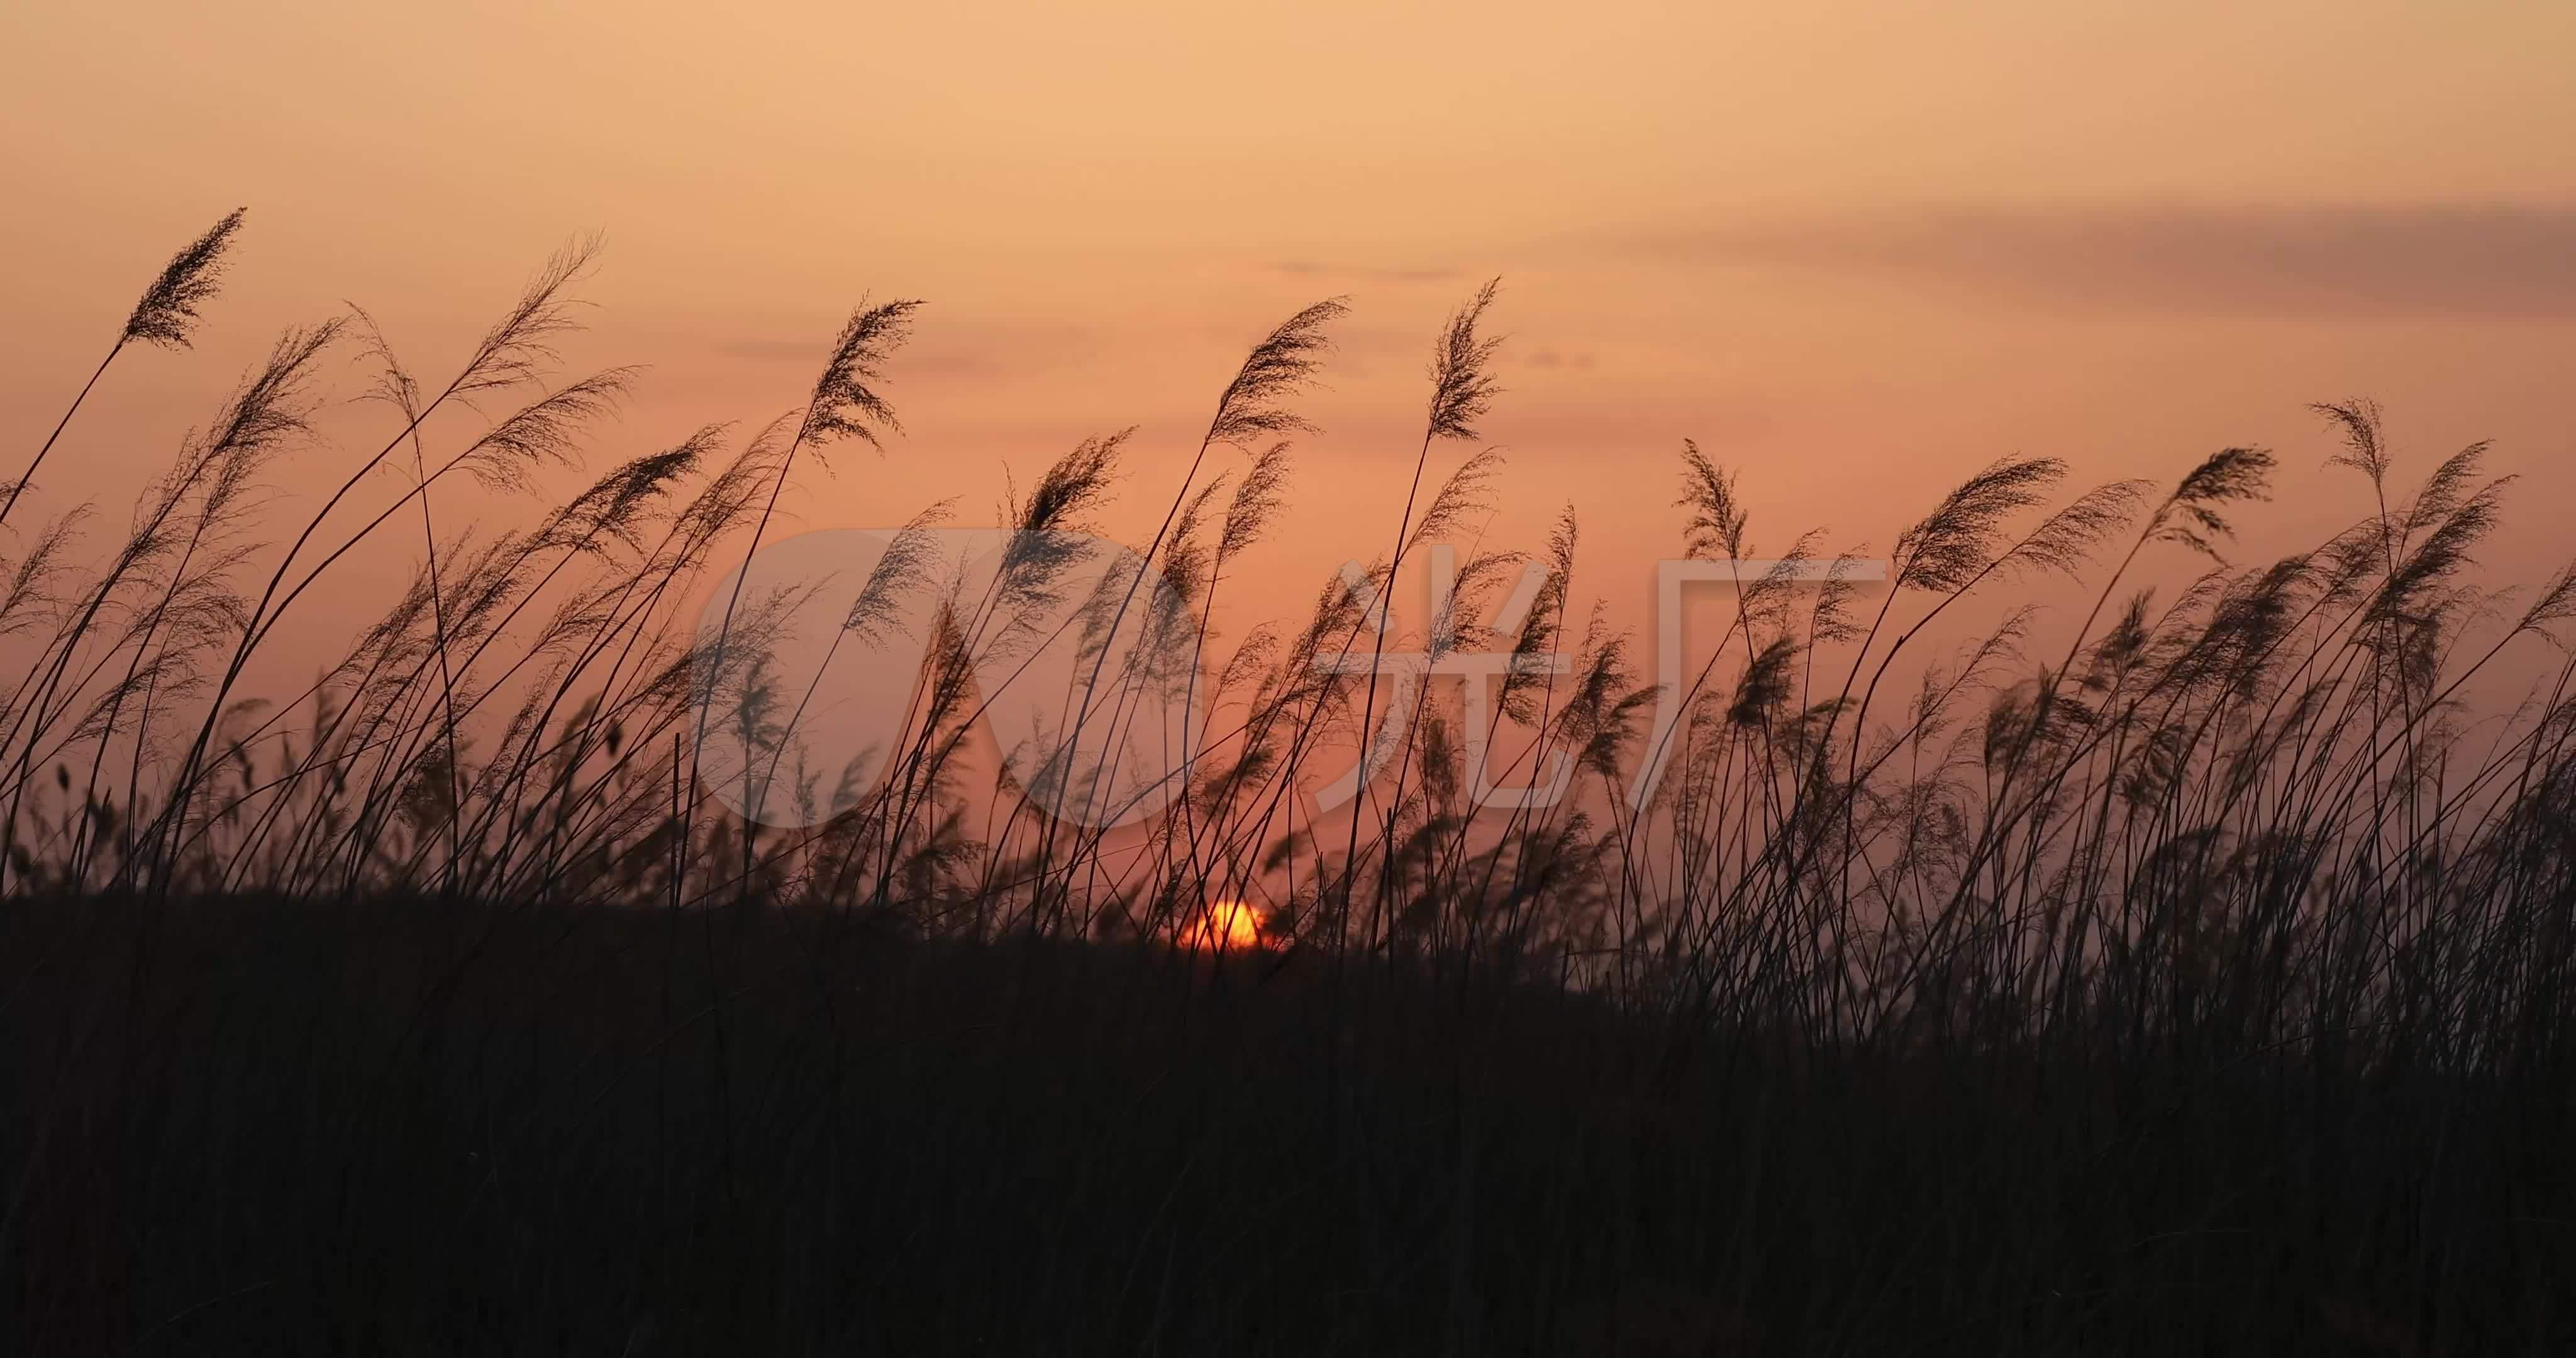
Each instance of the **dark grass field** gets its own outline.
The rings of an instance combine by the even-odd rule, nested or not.
[[[1756,538],[1732,468],[1683,442],[1673,551],[1729,573],[1732,606],[1688,684],[1643,678],[1647,647],[1576,593],[1579,525],[1570,507],[1532,551],[1481,545],[1456,560],[1448,619],[1406,632],[1371,602],[1483,533],[1499,500],[1488,283],[1433,338],[1424,431],[1380,557],[1327,578],[1310,617],[1221,636],[1220,586],[1277,517],[1341,300],[1301,309],[1251,347],[1130,569],[1101,537],[1127,434],[1085,438],[1001,509],[988,568],[945,562],[932,505],[814,618],[819,581],[744,588],[786,488],[900,434],[886,396],[917,304],[861,305],[837,334],[804,405],[761,427],[707,427],[567,485],[639,373],[560,370],[594,249],[559,253],[448,376],[413,376],[361,311],[286,333],[103,537],[87,508],[22,497],[90,395],[81,389],[0,507],[0,1045],[0,1354],[2551,1354],[2575,1351],[2576,572],[2489,580],[2477,557],[2512,496],[2483,443],[2409,463],[2366,400],[2317,407],[2354,518],[2291,556],[2231,563],[2236,518],[2270,495],[2274,453],[2231,445],[2177,476],[2068,489],[2065,461],[2017,454],[1977,468],[1891,539],[1874,583],[1812,533]],[[243,218],[236,212],[171,258],[104,357],[186,346]],[[834,658],[914,686],[874,772],[807,748],[804,714],[841,697]],[[1022,673],[1050,637],[1084,662],[1040,706],[1070,716],[1009,769],[978,760],[996,676]],[[1358,658],[1461,646],[1495,663],[1492,687],[1403,690]],[[340,358],[359,363],[382,425],[345,447],[317,426]],[[255,661],[354,628],[346,650],[302,691],[257,692]],[[1370,741],[1396,755],[1346,812],[1316,797]],[[1496,783],[1473,733],[1497,720],[1527,739]],[[1191,951],[1222,919],[1296,945]],[[1205,699],[1177,763],[1151,714]],[[1549,767],[1571,771],[1550,797],[1496,804]],[[407,578],[350,564],[417,549]],[[2092,600],[2043,618],[2039,588]]]
[[[1823,1047],[1752,1033],[1646,1026],[1544,988],[1433,968],[1072,944],[916,944],[860,921],[761,912],[501,911],[412,898],[323,904],[224,900],[21,902],[0,915],[0,1162],[8,1171],[5,1325],[14,1352],[1071,1354],[2558,1353],[2576,1342],[2576,1202],[2566,1068],[2499,1085],[2389,1073],[2335,1057],[2166,1046],[2153,1063],[2105,1063],[2080,1040]]]

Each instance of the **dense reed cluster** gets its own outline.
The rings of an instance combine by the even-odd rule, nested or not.
[[[709,426],[610,469],[513,532],[459,532],[466,504],[552,484],[636,375],[558,371],[587,246],[553,259],[453,374],[414,375],[362,313],[287,333],[151,486],[95,565],[86,510],[28,525],[14,484],[6,501],[0,875],[23,942],[77,934],[82,901],[134,928],[101,1014],[137,1013],[191,953],[161,944],[256,901],[259,920],[435,916],[506,934],[534,919],[699,939],[718,1079],[759,1039],[804,1052],[798,1023],[825,1024],[840,1079],[848,1014],[782,1013],[716,974],[718,924],[795,955],[847,939],[1186,955],[1219,941],[1208,912],[1252,904],[1266,946],[1223,965],[1399,988],[1433,1015],[1525,1015],[1534,1005],[1634,1056],[1634,1087],[1707,1116],[1641,1133],[1667,1158],[1753,1100],[1768,1110],[1703,1143],[1730,1174],[1666,1170],[1731,1216],[1670,1249],[1749,1288],[1764,1276],[1751,1241],[1801,1229],[1757,1184],[1776,1099],[1888,1118],[1905,1099],[1851,1093],[1859,1072],[1944,1072],[1989,1109],[1920,1125],[1940,1145],[1971,1145],[1970,1125],[2128,1125],[2192,1087],[2313,1081],[2297,1107],[2345,1118],[2368,1091],[2450,1089],[2516,1128],[2562,1127],[2576,1003],[2576,662],[2562,658],[2576,574],[2496,592],[2474,570],[2506,499],[2480,444],[2410,474],[2366,402],[2320,407],[2357,506],[2351,527],[2280,561],[2225,561],[2239,516],[2269,493],[2273,455],[2229,447],[2162,482],[2071,488],[2057,458],[2008,458],[1976,471],[1894,539],[1875,584],[1809,534],[1761,557],[1732,471],[1692,444],[1677,466],[1690,557],[1746,566],[1677,695],[1639,678],[1639,643],[1581,604],[1574,514],[1531,552],[1468,551],[1446,608],[1401,636],[1385,603],[1400,578],[1484,520],[1500,468],[1477,434],[1499,392],[1486,286],[1437,335],[1414,475],[1376,563],[1324,581],[1311,615],[1218,645],[1219,595],[1286,504],[1297,398],[1325,362],[1338,300],[1281,322],[1226,385],[1154,535],[1105,562],[1095,536],[1128,436],[1086,440],[1008,504],[1008,547],[978,572],[940,554],[944,504],[920,513],[833,609],[824,651],[919,665],[896,741],[863,767],[815,769],[802,730],[825,677],[779,667],[821,585],[746,584],[791,479],[890,438],[912,301],[861,306],[832,345],[804,406],[751,430]],[[2460,1278],[2494,1262],[2424,1204],[2357,1211],[2352,1262],[2300,1267],[2296,1316],[2361,1343],[2561,1334],[2538,1296],[2561,1263]],[[2046,1350],[2154,1310],[2109,1284],[2001,1315],[1975,1309],[2067,1278],[1999,1265],[1973,1304],[1914,1292],[1885,1240],[1847,1267],[1902,1310],[1964,1306],[1981,1351]],[[1519,1257],[1466,1223],[1463,1186],[1421,1238],[1454,1246],[1457,1275],[1421,1283],[1419,1350],[1520,1350],[1493,1327],[1611,1324],[1472,1301]],[[303,692],[244,693],[255,655],[347,619],[349,557],[390,537],[417,543],[415,574]],[[1160,1341],[1198,1352],[1224,1331],[1138,1277],[1171,1265],[1125,1256],[1121,1285],[1088,1280],[1085,1345]],[[970,739],[1014,665],[1070,636],[1077,661],[1053,732],[990,766]],[[237,213],[172,260],[115,343],[185,346],[240,223]],[[355,452],[312,448],[323,364],[355,354],[386,432]],[[1486,711],[1351,657],[1501,652]],[[277,523],[265,486],[291,454],[335,469],[302,522]],[[1548,1152],[1463,1122],[1420,1163],[1543,1161]],[[1793,1296],[1821,1352],[1883,1331],[1821,1311],[1823,1241]],[[1312,791],[1363,753],[1382,771],[1346,810],[1318,811]],[[15,1140],[13,1216],[60,1146],[32,1132]],[[1178,696],[1186,758],[1125,769]],[[1801,1349],[1791,1312],[1735,1301],[1770,1349]],[[1497,794],[1564,766],[1574,792],[1543,806]],[[2345,1297],[2394,1276],[2410,1290],[2396,1319]],[[1320,1100],[1389,1076],[1365,1060],[1317,1080]],[[1490,770],[1466,756],[1498,722],[1521,732]],[[1559,1271],[1564,1288],[1602,1294],[1603,1254]],[[1310,1016],[1347,1053],[1358,1001]],[[2082,1162],[2129,1132],[2039,1141]],[[2015,605],[2032,592],[2084,599],[2080,618]],[[2097,1283],[2125,1265],[2060,1242]],[[1507,634],[1473,635],[1508,593]],[[12,995],[53,994],[35,961]],[[2563,1211],[2563,1178],[2531,1194]]]

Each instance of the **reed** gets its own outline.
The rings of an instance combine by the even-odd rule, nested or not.
[[[225,1098],[322,1098],[296,1135],[357,1138],[424,1116],[423,1145],[495,1156],[454,1211],[390,1180],[408,1150],[330,1141],[333,1191],[278,1188],[318,1233],[475,1278],[510,1265],[486,1201],[560,1169],[580,1201],[524,1229],[605,1250],[598,1277],[557,1259],[547,1324],[642,1351],[650,1325],[856,1343],[844,1283],[890,1308],[874,1348],[1044,1349],[1045,1333],[986,1316],[990,1282],[915,1278],[899,1238],[1041,1271],[1020,1302],[1082,1347],[1587,1351],[1677,1326],[1702,1351],[1874,1351],[1936,1319],[1978,1352],[2193,1346],[2236,1308],[2258,1329],[2424,1353],[2563,1342],[2567,1180],[2543,1159],[2566,1123],[2576,926],[2575,567],[2523,592],[2481,584],[2476,557],[2509,503],[2479,444],[2436,463],[2410,493],[2374,406],[2318,406],[2356,490],[2351,526],[2276,562],[2221,557],[2277,468],[2266,449],[2222,449],[2162,489],[2127,480],[2067,493],[2058,459],[2006,458],[1976,471],[1894,538],[1886,589],[1747,571],[1666,747],[1648,748],[1633,641],[1577,602],[1580,529],[1570,509],[1536,552],[1468,551],[1452,608],[1400,637],[1384,601],[1430,547],[1480,535],[1501,475],[1478,430],[1498,397],[1489,283],[1435,337],[1425,431],[1381,561],[1322,586],[1309,616],[1216,645],[1221,586],[1286,507],[1298,394],[1322,371],[1339,298],[1283,320],[1233,375],[1152,537],[1098,580],[1086,536],[1112,491],[1126,434],[1083,441],[1003,509],[1017,536],[982,577],[939,553],[945,502],[917,514],[832,617],[818,669],[780,669],[825,582],[746,587],[785,486],[839,442],[888,443],[913,301],[859,307],[831,344],[804,409],[747,434],[711,427],[613,467],[521,530],[457,532],[441,483],[514,497],[571,464],[638,375],[559,376],[588,244],[551,259],[451,377],[422,383],[363,313],[284,334],[85,568],[86,507],[8,543],[0,631],[16,658],[0,708],[0,895],[10,1008],[55,1046],[11,1046],[10,1201],[0,1240],[26,1321],[149,1347],[238,1312],[214,1268],[144,1248],[146,1272],[49,1289],[45,1251],[114,1255],[65,1212],[140,1210],[128,1169],[171,1154],[142,1121],[95,1145],[70,1130],[125,1097],[222,1142]],[[1211,1124],[1275,1159],[1264,1181],[1319,1196],[1257,1260],[1344,1300],[1301,1317],[1176,1252],[1244,1249],[1225,1212],[1278,1212],[1119,1141],[1111,1094],[1048,1076],[1049,1024],[1171,1125],[1152,1069],[1212,1091],[1258,1046],[1278,1095],[1208,1096]],[[279,995],[355,1026],[327,1088],[263,1067],[185,1074],[216,994],[273,1038],[287,1012],[221,984],[253,941],[376,978],[354,992],[285,970]],[[275,704],[240,690],[301,601],[356,598],[348,560],[417,518],[418,568],[311,687]],[[912,1162],[973,1198],[977,1155],[1029,1166],[1103,1156],[1050,1190],[1099,1218],[1040,1251],[941,1218],[885,1166]],[[878,772],[815,769],[806,728],[836,656],[925,656]],[[1340,661],[1395,649],[1449,655],[1517,570],[1524,571],[1489,710]],[[429,1293],[302,1259],[272,1283],[325,1317],[289,1346],[370,1346],[361,1301],[399,1295],[418,1334],[497,1335],[431,1319]],[[969,742],[1006,676],[1063,643],[1080,657],[1043,744],[989,768]],[[110,348],[186,345],[242,221],[235,212],[171,261]],[[1733,472],[1688,442],[1677,464],[1687,556],[1741,564],[1759,555]],[[935,1014],[1004,1032],[1011,1084],[960,1087],[867,1034]],[[355,458],[315,446],[315,367],[354,346],[390,428]],[[500,1086],[407,1094],[472,1072],[436,1044],[526,1022]],[[342,458],[317,509],[279,526],[264,480],[284,457]],[[806,1191],[834,1209],[886,1194],[876,1232],[817,1215],[810,1249],[755,1229]],[[1339,817],[1313,811],[1320,767],[1369,746],[1389,768]],[[419,1214],[489,1261],[392,1246],[358,1205]],[[587,1018],[546,1014],[545,958],[574,937]],[[1560,767],[1578,795],[1494,814],[1494,786]],[[1502,770],[1469,768],[1463,737],[1505,719],[1528,735]],[[1178,759],[1135,753],[1175,694],[1197,717]],[[2071,632],[2013,600],[2036,580],[2084,591]],[[1041,1104],[1072,1119],[1054,1147],[993,1129]],[[184,1229],[207,1248],[256,1210],[246,1196]],[[2543,678],[2506,711],[2485,694],[2532,658]],[[728,812],[720,787],[757,809],[783,788],[792,826]],[[97,375],[0,502],[4,522]],[[1263,947],[1224,953],[1234,910],[1258,917]],[[1922,654],[1983,608],[1992,621],[1945,657]],[[677,1321],[636,1292],[654,1278],[689,1298]],[[2293,1289],[2276,1305],[2229,1271],[2251,1267]],[[2215,1308],[2206,1326],[2157,1309],[2175,1295]],[[968,1125],[937,1109],[952,1096],[1005,1121]],[[707,1262],[720,1239],[777,1275]],[[1020,1001],[937,998],[954,981]],[[703,1082],[672,1063],[707,1043]]]

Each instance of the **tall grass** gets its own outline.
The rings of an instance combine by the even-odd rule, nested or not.
[[[863,580],[825,651],[871,653],[927,618],[909,711],[871,778],[811,770],[802,727],[826,677],[777,669],[811,590],[744,587],[784,486],[835,442],[892,435],[911,301],[861,308],[826,352],[810,402],[751,433],[707,427],[607,471],[518,531],[456,533],[458,496],[530,491],[626,396],[633,372],[559,373],[586,246],[551,260],[452,375],[416,380],[363,314],[284,334],[84,569],[87,510],[16,532],[0,620],[20,663],[0,710],[13,1009],[66,1006],[47,1049],[17,1058],[10,1266],[109,1245],[26,1229],[102,1099],[159,1089],[158,1116],[209,1131],[145,1040],[213,1042],[154,1005],[228,967],[225,939],[435,935],[417,955],[350,938],[353,1012],[348,1079],[474,1079],[424,1054],[433,1031],[522,1032],[493,1088],[368,1093],[366,1117],[524,1117],[521,1129],[453,1129],[487,1151],[546,1127],[550,1155],[669,1166],[677,1098],[711,1196],[645,1214],[765,1259],[782,1312],[688,1283],[695,1325],[857,1343],[829,1289],[857,1287],[934,1348],[965,1344],[966,1284],[925,1274],[931,1298],[826,1277],[853,1224],[816,1218],[826,1249],[763,1241],[746,1205],[800,1192],[758,1158],[786,1152],[835,1204],[863,1184],[942,1249],[970,1248],[893,1181],[815,1151],[961,1136],[977,1157],[1096,1155],[1062,1205],[1108,1216],[1067,1238],[1131,1251],[1078,1264],[986,1231],[974,1246],[1046,1276],[1023,1301],[1098,1346],[1308,1350],[1401,1332],[1400,1351],[1607,1347],[1676,1326],[1683,1345],[2044,1351],[2221,1332],[2158,1314],[2167,1260],[2277,1332],[2401,1351],[2563,1340],[2568,1184],[2539,1148],[2567,1128],[2576,709],[2564,647],[2576,573],[2515,593],[2481,586],[2474,559],[2507,502],[2479,444],[2409,480],[2366,402],[2320,406],[2357,508],[2352,526],[2285,559],[2234,565],[2221,555],[2276,467],[2264,449],[2222,449],[2169,481],[2069,489],[2063,462],[2020,457],[1979,469],[1894,539],[1886,587],[1749,566],[1661,745],[1630,638],[1579,607],[1572,512],[1536,553],[1470,552],[1451,608],[1400,638],[1385,603],[1400,572],[1484,517],[1499,461],[1469,448],[1498,388],[1489,284],[1436,337],[1425,431],[1381,560],[1322,586],[1310,616],[1209,651],[1227,569],[1276,520],[1338,300],[1295,314],[1250,350],[1150,538],[1109,570],[1089,554],[1126,435],[1084,441],[1009,505],[1012,547],[981,577],[939,559],[926,510]],[[1365,1243],[1354,1263],[1281,1247],[1281,1282],[1378,1298],[1313,1330],[1242,1280],[1197,1280],[1234,1311],[1174,1298],[1173,1240],[1218,1241],[1236,1190],[1188,1189],[1081,1101],[1056,1148],[998,1128],[1053,1085],[1044,1041],[999,1055],[1015,1074],[870,1121],[858,1085],[927,1077],[867,1026],[913,1022],[895,1000],[779,978],[873,964],[871,949],[1021,940],[1003,1029],[1072,1023],[1110,1089],[1176,1042],[1198,1072],[1249,1058],[1164,1031],[1158,967],[1208,941],[1207,911],[1253,900],[1274,946],[1221,966],[1330,982],[1277,1002],[1332,1038],[1202,1124],[1334,1181],[1310,1226]],[[418,570],[303,692],[244,694],[253,661],[362,594],[352,554],[418,526]],[[1001,675],[1068,633],[1083,657],[1054,745],[987,768],[969,741]],[[616,1246],[551,1304],[507,1313],[642,1345],[634,1270],[714,1267],[669,1243]],[[169,1284],[21,1285],[26,1316],[93,1323],[67,1296],[131,1298],[110,1332],[168,1343],[221,1270],[190,1264]],[[1518,571],[1490,712],[1351,662],[1387,650],[1459,653]],[[604,1065],[560,1070],[535,965],[587,929]],[[1690,556],[1757,559],[1731,471],[1686,444],[1677,469]],[[117,342],[185,343],[240,214],[174,260]],[[320,365],[353,348],[389,417],[371,453],[312,447]],[[1198,721],[1173,784],[1112,766],[1176,692]],[[443,1211],[396,1188],[353,1149],[313,1211]],[[338,1309],[393,1285],[352,1274],[290,1285],[329,1314],[313,1344],[391,1343]],[[1059,947],[1165,940],[1084,1009]],[[338,468],[309,516],[277,524],[262,482],[289,453]],[[1043,813],[1047,779],[1156,808],[1138,823]],[[1196,1000],[1226,1042],[1270,1043],[1255,988]],[[575,1134],[653,1065],[654,1129]],[[473,1277],[507,1262],[432,1258],[342,1217],[321,1233]],[[1360,754],[1382,770],[1346,814],[1318,814],[1310,792]],[[1468,768],[1463,737],[1504,716],[1527,732],[1504,769]],[[244,1099],[336,1099],[338,1086],[237,1069]],[[2544,656],[2544,680],[2508,713],[2469,701]],[[1564,766],[1580,795],[1526,806],[1496,792]],[[2013,600],[2040,584],[2086,601],[2071,631]],[[2288,1290],[2277,1315],[2216,1274],[2252,1268]],[[289,1040],[291,997],[236,1015],[264,1040]],[[801,809],[790,827],[732,815],[774,786]],[[705,1081],[674,1093],[671,1050],[705,1043]],[[1980,607],[2002,622],[1953,652],[1928,650]],[[996,1322],[978,1343],[1044,1349],[1047,1335]],[[969,1133],[945,1099],[1005,1119]],[[642,1227],[631,1203],[579,1208]]]

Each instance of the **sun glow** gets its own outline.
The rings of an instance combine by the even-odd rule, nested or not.
[[[1175,942],[1181,947],[1224,951],[1254,949],[1266,946],[1271,940],[1258,907],[1242,900],[1211,901],[1202,912],[1178,926],[1175,933]]]

